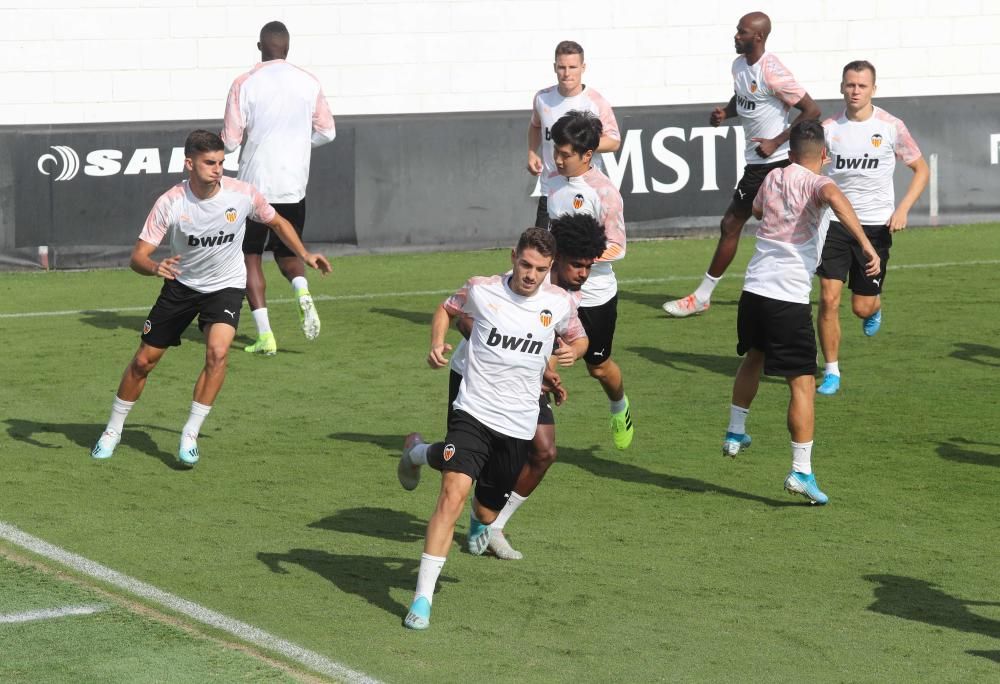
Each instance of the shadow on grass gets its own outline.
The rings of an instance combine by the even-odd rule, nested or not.
[[[949,355],[953,358],[977,364],[996,368],[1000,368],[1000,348],[980,344],[968,343],[956,343],[956,349]]]
[[[411,514],[384,508],[359,507],[341,510],[316,522],[310,523],[307,527],[376,537],[392,541],[408,542],[422,540],[425,534],[427,522],[419,519]]]
[[[80,457],[88,457],[106,425],[86,423],[44,423],[13,418],[6,419],[8,437],[12,439],[41,449],[63,449],[63,445],[52,444],[37,439],[35,435],[60,434],[81,448]],[[180,466],[176,460],[175,454],[162,451],[146,430],[155,430],[179,436],[179,431],[150,425],[135,424],[126,426],[116,453],[120,453],[122,446],[131,448],[161,461],[174,470],[190,470]]]
[[[403,446],[405,435],[397,434],[377,434],[346,432],[338,432],[329,434],[328,438],[335,440],[359,443],[368,443],[376,446],[391,452],[394,457],[398,457]]]
[[[939,456],[945,459],[961,463],[1000,467],[1000,443],[974,441],[959,437],[952,437],[946,442],[939,442],[936,451]],[[992,447],[994,453],[970,449],[969,446]]]
[[[734,379],[741,360],[735,353],[735,337],[734,340],[734,353],[730,355],[721,355],[671,351],[658,348],[646,347],[629,347],[628,351],[632,352],[651,362],[679,371],[689,373],[698,372],[692,367],[696,367]],[[767,381],[766,377],[761,381]]]
[[[432,318],[432,312],[416,312],[392,308],[373,307],[368,310],[372,313],[380,314],[398,319],[422,326],[429,326]]]
[[[256,555],[274,574],[289,574],[284,565],[298,565],[319,575],[332,583],[343,592],[356,595],[364,599],[371,605],[403,618],[408,610],[408,605],[400,604],[391,598],[390,590],[394,588],[412,591],[416,584],[416,578],[419,562],[419,558],[376,557],[353,555],[341,555],[314,549],[292,549],[285,554],[261,552]],[[454,583],[458,580],[442,575],[434,592],[440,591],[440,584],[446,582]]]
[[[1000,602],[990,601],[963,600],[941,591],[936,585],[924,580],[894,575],[867,575],[862,578],[877,585],[874,590],[875,602],[866,610],[877,613],[946,628],[1000,639],[1000,621],[983,617],[970,611],[969,606],[1000,606]],[[995,659],[997,652],[989,651],[966,651],[973,655]]]
[[[973,650],[969,650],[965,653],[976,656],[985,658],[993,661],[1000,664],[1000,651],[989,651]]]
[[[773,507],[780,507],[808,505],[806,501],[779,500],[737,490],[696,479],[653,472],[632,464],[601,458],[594,454],[601,448],[596,445],[587,450],[559,446],[559,460],[579,467],[596,476],[632,483],[656,486],[665,489],[696,493],[712,493],[764,504]]]

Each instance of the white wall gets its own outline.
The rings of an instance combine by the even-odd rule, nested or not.
[[[357,0],[228,2],[205,0],[0,0],[0,125],[221,118],[226,93],[233,78],[257,61],[256,37],[261,25],[274,18],[286,22],[292,35],[290,60],[314,72],[321,79],[335,114],[529,109],[532,92],[552,83],[552,49],[560,39],[575,39],[587,49],[587,80],[616,106],[724,102],[730,95],[729,65],[734,56],[732,38],[739,15],[755,8],[770,13],[774,29],[768,43],[815,98],[836,98],[841,65],[853,59],[868,58],[879,70],[879,95],[890,96],[1000,92],[1000,0],[765,0],[756,5],[726,0],[665,1],[593,0]]]

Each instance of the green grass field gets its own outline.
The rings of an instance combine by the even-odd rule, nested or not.
[[[302,338],[286,284],[269,269],[272,321],[281,351],[274,358],[252,358],[240,351],[254,329],[246,308],[225,387],[201,435],[202,460],[193,472],[172,465],[204,350],[195,328],[161,363],[131,415],[115,458],[95,463],[89,455],[160,282],[125,271],[0,274],[2,412],[0,520],[79,555],[276,635],[377,679],[393,682],[518,681],[985,681],[1000,676],[1000,522],[1000,439],[997,428],[1000,369],[1000,229],[990,225],[909,231],[897,237],[890,266],[882,332],[869,340],[843,305],[842,391],[818,398],[813,468],[831,503],[818,509],[781,491],[790,458],[785,422],[786,386],[765,380],[747,422],[754,446],[734,461],[719,456],[734,373],[736,304],[753,241],[746,241],[705,316],[669,321],[659,305],[694,288],[715,246],[714,239],[633,243],[620,267],[620,314],[614,354],[623,370],[638,433],[629,451],[611,448],[605,398],[581,366],[563,374],[571,399],[557,413],[560,460],[506,529],[525,561],[505,562],[464,552],[465,517],[441,579],[430,631],[416,634],[400,627],[415,585],[423,532],[437,496],[439,477],[431,470],[414,493],[401,490],[394,473],[403,434],[417,429],[430,438],[443,437],[448,374],[425,366],[433,307],[470,275],[500,272],[509,264],[506,251],[341,257],[331,277],[312,280],[324,331],[314,344]],[[107,612],[36,623],[0,624],[0,681],[279,681],[309,670],[291,661],[291,673],[223,644],[239,640],[178,615],[166,622],[128,609],[134,599],[86,578],[70,583],[61,574],[22,565],[27,552],[0,540],[0,615],[96,600],[111,606]]]

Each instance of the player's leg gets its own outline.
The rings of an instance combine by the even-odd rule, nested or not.
[[[729,422],[722,446],[722,452],[724,456],[734,457],[741,451],[749,447],[752,441],[746,430],[746,423],[751,405],[758,391],[767,351],[766,321],[766,312],[763,308],[764,298],[751,293],[743,292],[738,304],[737,331],[737,354],[744,357],[737,371],[732,392]]]
[[[524,556],[511,546],[504,533],[505,524],[523,501],[513,490],[530,456],[531,442],[494,433],[490,456],[477,480],[470,521],[468,549],[473,555],[480,555],[488,548],[499,558],[505,560],[520,560]]]
[[[864,335],[870,337],[876,335],[882,325],[882,304],[880,296],[884,286],[892,239],[890,231],[885,226],[864,226],[865,232],[881,260],[881,271],[873,277],[865,274],[865,258],[859,246],[855,246],[854,263],[852,268],[850,285],[852,292],[852,310],[855,316],[862,319],[862,330]]]
[[[419,484],[421,473],[420,468],[424,465],[428,465],[436,470],[442,471],[445,461],[444,457],[445,443],[439,443],[431,444],[425,443],[420,433],[415,432],[409,434],[405,437],[402,452],[397,467],[397,477],[402,487],[409,491],[415,489]],[[449,378],[449,394],[447,408],[446,432],[454,417],[453,404],[458,394],[462,380],[462,375],[450,369]]]
[[[811,464],[811,454],[813,445],[814,425],[814,401],[816,388],[813,373],[786,378],[790,392],[787,419],[792,451],[792,468],[785,482],[785,489],[791,493],[805,496],[812,504],[825,504],[828,500],[828,496],[819,489]]]
[[[277,350],[276,341],[270,325],[266,301],[266,282],[262,264],[262,257],[270,230],[266,225],[247,219],[242,249],[247,272],[247,283],[246,296],[257,331],[257,336],[253,343],[245,347],[245,351],[266,356],[273,356]]]
[[[829,395],[835,394],[839,390],[840,384],[839,351],[841,335],[839,316],[839,308],[843,284],[841,280],[833,279],[820,276],[820,300],[817,325],[820,343],[825,363],[823,380],[817,390],[820,394]]]
[[[276,263],[281,273],[291,285],[297,304],[301,327],[307,340],[315,340],[320,333],[321,323],[308,287],[304,262],[273,234],[269,245],[273,250]],[[300,239],[302,238],[305,221],[305,199],[303,198],[299,203],[280,205],[279,213],[291,223]]]
[[[93,458],[104,459],[111,457],[121,438],[126,418],[143,391],[147,377],[162,357],[166,350],[152,347],[142,342],[124,371],[112,405],[111,412],[108,422],[91,453]]]
[[[629,401],[624,389],[622,373],[617,363],[612,360],[613,341],[617,319],[617,293],[610,300],[597,306],[578,308],[578,315],[588,337],[588,349],[583,358],[589,374],[600,383],[609,401],[610,425],[614,446],[619,449],[626,449],[632,442],[634,435],[634,428]]]

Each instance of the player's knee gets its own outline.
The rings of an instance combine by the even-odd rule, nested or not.
[[[852,301],[852,309],[855,316],[859,318],[867,318],[875,313],[879,308],[878,298],[866,298],[864,299]]]
[[[131,374],[137,377],[145,378],[155,368],[158,360],[141,353],[134,356],[129,366],[129,370]]]
[[[542,443],[533,442],[529,457],[530,461],[531,467],[537,470],[547,470],[549,466],[557,460],[557,449],[554,442],[549,441]]]
[[[609,364],[607,360],[606,362],[596,365],[587,363],[587,370],[591,377],[599,381],[607,378],[609,371]]]
[[[840,300],[840,293],[836,291],[829,291],[825,289],[821,291],[821,303],[823,311],[834,311],[839,308]]]
[[[731,214],[726,214],[720,222],[720,233],[722,237],[732,237],[734,236],[738,238],[744,224],[746,220],[741,220],[737,217]]]
[[[206,348],[206,357],[205,362],[206,368],[210,371],[221,371],[226,368],[228,360],[228,354],[229,350],[228,346],[216,345],[211,345]]]

